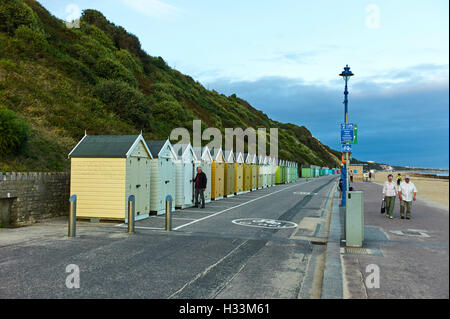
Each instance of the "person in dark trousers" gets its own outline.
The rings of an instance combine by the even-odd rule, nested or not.
[[[197,174],[194,180],[195,186],[195,207],[197,208],[199,207],[199,203],[198,198],[200,194],[201,197],[201,208],[205,208],[205,203],[204,192],[206,188],[207,182],[207,178],[205,172],[204,174],[199,166],[197,169]]]
[[[398,173],[397,178],[397,186],[401,186],[400,185],[402,181],[402,177],[400,173]]]
[[[339,188],[339,197],[341,200],[342,196],[343,188],[344,187],[343,183],[343,179],[340,179],[339,182],[339,186],[338,184]]]

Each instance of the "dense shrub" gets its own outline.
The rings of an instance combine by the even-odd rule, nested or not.
[[[114,44],[110,37],[109,37],[100,29],[93,25],[85,24],[87,23],[82,22],[81,25],[81,31],[97,41],[102,45],[112,50],[114,50],[115,49]]]
[[[133,73],[143,73],[143,68],[141,62],[128,51],[126,49],[122,49],[118,51],[116,51],[116,56],[120,63]]]
[[[0,3],[0,31],[7,32],[12,35],[20,25],[35,29],[40,28],[40,22],[34,13],[32,9],[28,6],[21,0],[2,0]]]
[[[133,74],[128,70],[119,62],[111,58],[104,57],[99,60],[96,64],[95,68],[97,75],[103,78],[112,80],[116,80],[120,81],[125,82],[134,87],[138,87],[137,81]]]
[[[29,134],[29,128],[25,121],[20,117],[15,112],[4,107],[0,107],[0,158],[6,155],[15,154],[19,152],[27,141]]]
[[[30,28],[29,26],[21,25],[16,29],[15,34],[15,39],[17,40],[15,43],[22,52],[26,54],[27,57],[38,57],[42,55],[48,49],[49,45],[46,38],[45,34],[39,30]]]
[[[151,126],[150,110],[151,111],[150,103],[147,97],[137,89],[124,82],[112,80],[101,80],[96,86],[94,90],[94,96],[100,99],[106,106],[110,110],[116,113],[123,119],[135,125],[136,128],[149,129]]]

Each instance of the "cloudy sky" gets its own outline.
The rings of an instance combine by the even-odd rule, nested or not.
[[[349,108],[349,121],[359,125],[358,144],[353,147],[354,158],[401,165],[449,168],[449,4],[447,0],[413,1],[367,1],[357,0],[335,1],[268,0],[222,1],[200,0],[41,0],[42,4],[55,15],[66,20],[77,18],[83,9],[91,8],[99,10],[111,21],[138,36],[144,49],[151,55],[163,57],[169,65],[191,76],[209,88],[228,95],[235,93],[277,120],[306,126],[319,140],[333,148],[339,149],[339,125],[343,120],[343,82],[338,75],[347,63],[355,74],[350,83]]]

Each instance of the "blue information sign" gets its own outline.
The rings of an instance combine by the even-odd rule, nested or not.
[[[354,124],[350,123],[346,124],[341,124],[341,143],[350,143],[354,142]]]
[[[351,153],[352,151],[352,146],[348,144],[345,144],[341,145],[342,154],[343,153]]]

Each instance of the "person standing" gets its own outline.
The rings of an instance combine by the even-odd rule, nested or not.
[[[353,182],[353,171],[351,169],[349,170],[350,182]]]
[[[344,187],[343,183],[343,179],[340,179],[339,182],[338,186],[339,188],[339,199],[342,199],[343,187]]]
[[[205,203],[204,192],[206,188],[207,184],[207,179],[206,174],[202,171],[200,167],[197,167],[197,172],[196,176],[194,180],[195,186],[195,207],[198,208],[199,206],[199,194],[201,198],[201,208],[205,208]]]
[[[400,186],[402,179],[402,177],[400,173],[398,173],[397,178],[397,186]]]
[[[382,196],[385,203],[386,213],[386,217],[393,219],[394,217],[394,211],[395,199],[398,193],[398,189],[396,184],[393,181],[393,176],[394,175],[390,174],[388,176],[388,180],[384,182]]]
[[[410,183],[410,177],[411,176],[407,175],[405,177],[405,181],[401,183],[398,192],[399,197],[400,201],[400,211],[401,219],[410,219],[411,217],[411,211],[412,201],[416,201],[416,196],[417,190],[415,186],[411,181]],[[405,206],[406,208],[406,216],[405,213]]]
[[[369,179],[371,182],[372,176],[372,172],[369,171]]]

